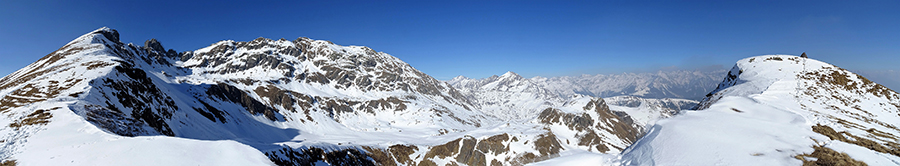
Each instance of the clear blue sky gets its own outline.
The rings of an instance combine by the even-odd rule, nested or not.
[[[3,0],[0,6],[0,75],[6,75],[57,49],[76,37],[105,25],[120,31],[122,41],[142,44],[146,39],[157,38],[165,47],[180,51],[195,50],[221,40],[248,41],[258,37],[295,39],[301,37],[332,41],[342,45],[364,45],[400,58],[418,69],[439,79],[448,79],[458,75],[479,78],[511,71],[527,77],[611,73],[672,67],[689,68],[719,64],[729,69],[737,59],[764,54],[799,54],[805,51],[812,57],[853,70],[900,70],[900,1],[760,1],[746,2],[724,1],[397,1],[343,1],[331,2],[309,1],[294,2],[276,1],[209,2],[141,1],[76,2],[70,1],[17,1]]]

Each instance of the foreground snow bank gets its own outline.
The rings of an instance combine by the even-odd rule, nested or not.
[[[38,133],[29,138],[29,142],[22,153],[16,156],[18,163],[32,165],[89,165],[93,166],[108,165],[114,166],[123,165],[273,165],[265,155],[252,147],[232,140],[208,141],[162,136],[152,136],[124,137],[110,134],[99,129],[81,119],[70,110],[66,109],[53,110],[54,117],[46,130]]]
[[[691,111],[672,118],[659,121],[648,134],[625,151],[623,158],[626,165],[754,165],[802,165],[801,161],[792,157],[798,154],[809,153],[814,150],[810,147],[816,143],[811,138],[818,140],[827,140],[827,137],[813,133],[802,117],[792,112],[767,105],[755,102],[754,98],[736,97],[726,97],[708,109],[700,111]]]
[[[900,95],[853,73],[824,62],[787,55],[768,55],[741,59],[728,74],[723,82],[699,106],[701,110],[684,112],[671,118],[658,121],[647,134],[623,152],[622,165],[795,165],[808,164],[798,158],[808,161],[826,161],[834,159],[862,162],[872,165],[900,165],[897,154],[888,154],[887,146],[894,146],[900,132],[893,124],[900,124]],[[808,157],[815,152],[823,153],[830,152],[847,153],[848,158],[822,158]],[[815,131],[814,126],[823,129]]]
[[[617,160],[617,158],[615,155],[595,153],[596,152],[580,151],[575,150],[575,151],[566,152],[559,157],[535,163],[527,164],[527,166],[589,166],[609,166],[620,165]]]

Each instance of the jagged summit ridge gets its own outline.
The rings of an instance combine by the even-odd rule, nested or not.
[[[247,42],[226,41],[217,43],[223,52],[192,56],[195,51],[176,54],[174,50],[164,51],[161,43],[153,39],[147,41],[145,46],[120,43],[117,31],[107,28],[100,28],[74,40],[59,50],[9,76],[2,78],[2,105],[0,110],[14,119],[28,117],[31,111],[61,100],[74,102],[71,107],[45,107],[58,117],[60,111],[72,111],[103,131],[124,136],[164,135],[205,140],[254,140],[291,139],[290,134],[274,128],[305,128],[303,132],[324,134],[329,129],[315,128],[313,124],[326,123],[346,131],[395,132],[402,130],[392,126],[405,123],[430,126],[420,132],[437,134],[449,131],[465,131],[492,121],[472,111],[465,100],[455,100],[452,89],[389,55],[375,52],[365,47],[343,47],[320,41],[303,40],[299,42],[313,43],[302,48],[312,58],[288,67],[282,61],[261,62],[249,53],[284,59],[285,55],[258,49],[284,43],[263,39]],[[268,73],[272,64],[287,69],[295,67],[318,71],[310,74],[300,72],[291,74],[324,77],[308,83],[301,77],[271,77],[215,78],[228,74],[217,75],[205,66],[188,66],[192,60],[210,64],[207,58],[215,57],[239,59],[249,66],[246,70],[258,69],[260,73]],[[340,122],[363,120],[389,110],[398,120],[384,120],[392,123],[357,122],[344,124]],[[6,138],[24,140],[29,136],[13,133]],[[235,51],[246,51],[249,58],[229,55]],[[362,94],[354,91],[364,88],[374,93]],[[364,58],[379,64],[362,61],[357,64],[353,60]],[[339,86],[350,84],[344,82],[350,82],[354,85],[370,85],[365,87]],[[370,80],[358,79],[359,73],[366,74]],[[257,118],[272,120],[256,125]],[[351,71],[365,65],[371,68]],[[355,66],[336,66],[341,64],[351,64]],[[181,57],[189,57],[187,64]],[[308,56],[297,51],[296,55]],[[12,151],[3,154],[19,154]],[[253,134],[260,131],[268,134]],[[235,124],[245,124],[236,128]]]
[[[98,29],[93,31],[90,33],[88,34],[100,34],[104,36],[107,40],[114,42],[121,42],[119,36],[119,32],[118,34],[117,30],[106,27],[102,27]]]
[[[500,76],[501,78],[516,79],[524,79],[524,78],[516,73],[515,73],[511,71],[507,71],[507,72],[503,74]]]
[[[548,100],[544,94],[516,95],[529,97],[493,110],[508,110],[507,114],[495,114],[482,107],[486,101],[476,101],[447,83],[436,80],[393,56],[361,46],[342,46],[326,41],[301,38],[292,41],[261,38],[245,42],[225,40],[197,50],[178,53],[152,38],[142,45],[120,43],[117,30],[102,28],[84,35],[38,61],[0,80],[0,119],[0,123],[11,125],[0,128],[0,135],[6,144],[0,148],[0,159],[17,161],[23,164],[50,165],[68,164],[105,165],[128,164],[127,160],[184,162],[179,164],[204,164],[197,157],[236,165],[298,164],[322,162],[361,165],[378,163],[433,164],[488,164],[517,165],[543,160],[569,150],[617,153],[637,138],[643,132],[629,117],[610,111],[602,99],[582,96],[565,101]],[[506,80],[491,85],[489,91],[502,90],[502,94],[542,92],[527,80],[511,72],[495,80]],[[154,151],[181,152],[151,155]],[[503,119],[508,115],[517,115],[512,119]]]

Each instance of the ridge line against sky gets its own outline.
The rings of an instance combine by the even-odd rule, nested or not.
[[[6,75],[33,62],[75,38],[94,29],[105,26],[119,30],[123,42],[142,45],[145,40],[156,38],[166,47],[181,52],[202,48],[221,40],[248,41],[258,37],[294,39],[300,37],[332,41],[337,44],[366,46],[397,57],[429,75],[445,81],[461,74],[471,78],[482,78],[513,71],[525,77],[615,73],[672,68],[690,69],[719,65],[729,69],[740,58],[766,54],[799,54],[806,51],[811,57],[849,69],[867,71],[900,70],[896,63],[900,61],[900,11],[895,9],[900,1],[755,1],[751,2],[715,1],[606,1],[574,2],[544,1],[348,1],[326,2],[312,1],[290,2],[150,1],[102,1],[89,3],[69,1],[0,1],[0,59],[0,74]]]

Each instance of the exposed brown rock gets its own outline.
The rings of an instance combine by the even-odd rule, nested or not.
[[[462,146],[460,147],[459,154],[456,158],[456,161],[472,166],[484,166],[486,163],[485,159],[485,155],[480,151],[476,151],[475,147],[477,142],[477,140],[470,136],[466,136],[462,141]]]
[[[557,154],[563,149],[560,143],[552,132],[547,132],[547,133],[540,135],[535,141],[535,147],[539,152],[541,156],[547,156],[553,154]]]
[[[610,111],[608,107],[602,99],[597,99],[595,100],[591,100],[584,108],[586,111],[592,109],[599,115],[598,120],[595,127],[603,129],[615,135],[619,138],[626,141],[630,144],[637,140],[643,133],[640,129],[630,122],[634,122],[628,117],[620,117]]]
[[[507,146],[503,145],[503,142],[508,140],[509,138],[508,134],[504,133],[504,134],[495,135],[485,139],[478,141],[477,148],[480,151],[484,153],[492,153],[495,155],[501,154],[507,152],[509,148]]]
[[[53,117],[51,113],[49,112],[50,110],[39,109],[22,118],[8,125],[11,128],[13,128],[17,130],[21,127],[32,125],[41,125],[46,124],[50,122],[49,119]],[[59,107],[51,109],[51,110],[55,109],[59,109],[57,108]]]
[[[885,153],[900,157],[900,147],[897,147],[895,143],[893,147],[891,144],[883,145],[871,140],[857,136],[851,134],[845,131],[838,132],[828,126],[817,124],[818,125],[812,126],[812,130],[817,133],[827,136],[831,139],[861,146],[877,152]],[[851,137],[853,139],[848,139],[847,137]]]
[[[16,160],[5,160],[2,162],[0,162],[0,166],[16,166],[17,164]]]
[[[437,164],[429,159],[426,158],[419,162],[418,166],[437,166]]]
[[[847,154],[842,152],[838,152],[826,147],[820,146],[813,146],[814,152],[810,154],[801,154],[794,157],[802,161],[803,161],[803,166],[867,166],[867,164],[861,161],[856,160],[852,158]],[[805,159],[805,157],[809,157],[816,158],[814,161]]]
[[[388,148],[388,150],[393,157],[394,155],[394,157],[398,163],[402,163],[410,165],[414,165],[415,164],[413,160],[409,157],[419,148],[414,145],[393,145]]]
[[[502,166],[503,164],[499,161],[497,159],[493,159],[491,162],[490,166]]]
[[[275,121],[278,119],[275,116],[277,110],[263,104],[247,94],[247,93],[233,86],[226,84],[220,83],[209,87],[206,92],[210,96],[215,97],[222,100],[231,102],[236,103],[244,107],[245,109],[253,114],[262,114],[270,120]]]
[[[463,139],[461,138],[454,140],[441,145],[439,145],[432,147],[430,151],[426,153],[424,158],[428,159],[436,157],[440,157],[442,158],[449,157],[458,153],[459,146],[459,142]]]
[[[609,148],[607,147],[599,136],[599,135],[594,132],[594,131],[589,130],[585,133],[577,136],[579,139],[578,145],[583,146],[594,146],[598,151],[599,152],[605,153],[605,152],[609,151]]]

